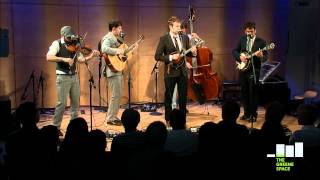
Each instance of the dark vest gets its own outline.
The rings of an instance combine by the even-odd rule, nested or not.
[[[72,66],[69,66],[69,64],[64,62],[57,62],[56,69],[64,72],[67,74],[72,74],[72,75],[76,73],[76,64],[77,58],[76,56],[74,62]],[[69,52],[64,44],[61,43],[61,39],[57,42],[59,42],[59,51],[56,55],[56,56],[60,57],[71,58],[72,60],[73,56],[74,58],[75,52]]]

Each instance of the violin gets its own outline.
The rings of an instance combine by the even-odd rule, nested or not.
[[[70,42],[72,43],[67,43],[67,50],[70,52],[80,52],[85,56],[89,55],[93,52],[92,48],[88,45],[86,45],[82,46],[80,42]]]

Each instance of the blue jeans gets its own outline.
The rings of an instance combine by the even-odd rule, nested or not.
[[[66,104],[67,104],[67,99],[68,95],[70,95],[71,115],[71,119],[78,117],[80,94],[79,79],[77,74],[75,75],[57,75],[56,82],[57,89],[58,101],[55,110],[53,125],[60,129],[61,124]]]

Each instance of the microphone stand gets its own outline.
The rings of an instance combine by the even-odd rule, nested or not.
[[[96,89],[96,85],[95,87],[93,76],[91,71],[88,65],[87,61],[85,61],[85,64],[89,73],[90,76],[89,81],[89,98],[90,114],[90,129],[92,132],[92,120],[93,122],[92,118],[93,120],[92,105],[92,87]]]
[[[127,63],[128,71],[128,107],[130,110],[131,106],[131,70],[130,66],[128,62],[128,60],[125,62]]]
[[[43,72],[42,70],[39,78],[38,89],[38,93],[41,85],[41,99],[42,97],[41,101],[41,104],[40,113],[44,113],[44,88],[43,84],[44,80],[43,76]]]
[[[34,74],[35,70],[33,70],[26,85],[23,93],[20,99],[20,101],[22,101],[26,99],[27,97],[27,90],[32,80],[33,92],[33,102],[35,102],[35,89]]]
[[[254,82],[253,82],[252,86],[256,86],[257,85],[257,81],[255,68],[253,58],[252,51],[249,51],[250,59],[252,67],[253,79]],[[251,118],[250,116],[251,126],[251,130],[253,130],[254,118],[256,118],[252,116]],[[251,88],[255,89],[255,87],[253,87]]]
[[[157,100],[157,86],[158,82],[157,84],[158,71],[159,73],[158,68],[158,61],[156,61],[156,62],[151,73],[151,76],[154,72],[155,74],[155,103],[156,107],[155,109],[157,110],[158,103]],[[162,113],[155,111],[153,112],[151,112],[150,115],[156,115],[154,116],[162,115]]]
[[[98,45],[98,49],[100,53],[99,60],[99,70],[98,74],[99,72],[98,86],[99,90],[98,88],[99,96],[99,108],[97,108],[98,110],[102,112],[102,111],[106,111],[105,110],[101,105],[101,98],[102,100],[101,95],[101,78],[102,74],[101,72],[102,62],[101,47],[101,41],[99,41]]]
[[[90,76],[89,81],[89,98],[90,114],[90,129],[92,132],[92,123],[93,119],[92,104],[92,87],[96,89],[96,87],[94,83],[93,75],[91,71],[87,62],[86,57],[85,60],[85,64]],[[85,43],[85,41],[84,41],[87,34],[86,32],[84,36],[82,37],[84,38],[79,39],[79,42],[81,39],[82,43],[82,45],[80,41],[80,46],[83,46]]]

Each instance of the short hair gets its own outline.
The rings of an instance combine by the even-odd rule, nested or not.
[[[181,24],[180,28],[183,29],[188,29],[188,23],[185,21],[181,21]]]
[[[136,110],[131,108],[129,109],[125,109],[121,117],[121,121],[125,129],[125,131],[132,131],[136,130],[137,127],[140,121],[140,113]]]
[[[251,28],[256,29],[256,25],[255,22],[249,21],[245,23],[244,28],[245,29],[250,28],[248,29],[253,29]]]
[[[39,122],[39,113],[35,103],[33,102],[25,102],[21,104],[20,104],[16,111],[16,116],[17,120],[19,120],[23,126],[32,126]]]
[[[273,124],[280,124],[282,120],[285,115],[285,109],[284,105],[277,101],[273,101],[273,102],[268,103],[265,108],[265,121],[270,122]]]
[[[113,28],[118,28],[116,27],[122,26],[122,22],[118,20],[111,20],[113,21],[109,22],[109,31],[112,31]]]
[[[186,114],[181,111],[182,110],[177,109],[173,109],[169,114],[169,122],[170,126],[174,129],[185,129],[186,127]]]
[[[227,121],[236,122],[236,120],[239,116],[240,112],[240,106],[237,102],[232,100],[229,100],[225,102],[222,106],[222,117],[224,121]]]
[[[169,25],[173,25],[174,22],[176,22],[180,23],[181,21],[178,17],[174,16],[173,15],[170,19],[169,17],[168,24]]]
[[[317,112],[319,111],[316,105],[310,104],[303,104],[299,106],[297,110],[298,117],[298,121],[300,125],[313,125],[317,119],[319,113]]]

